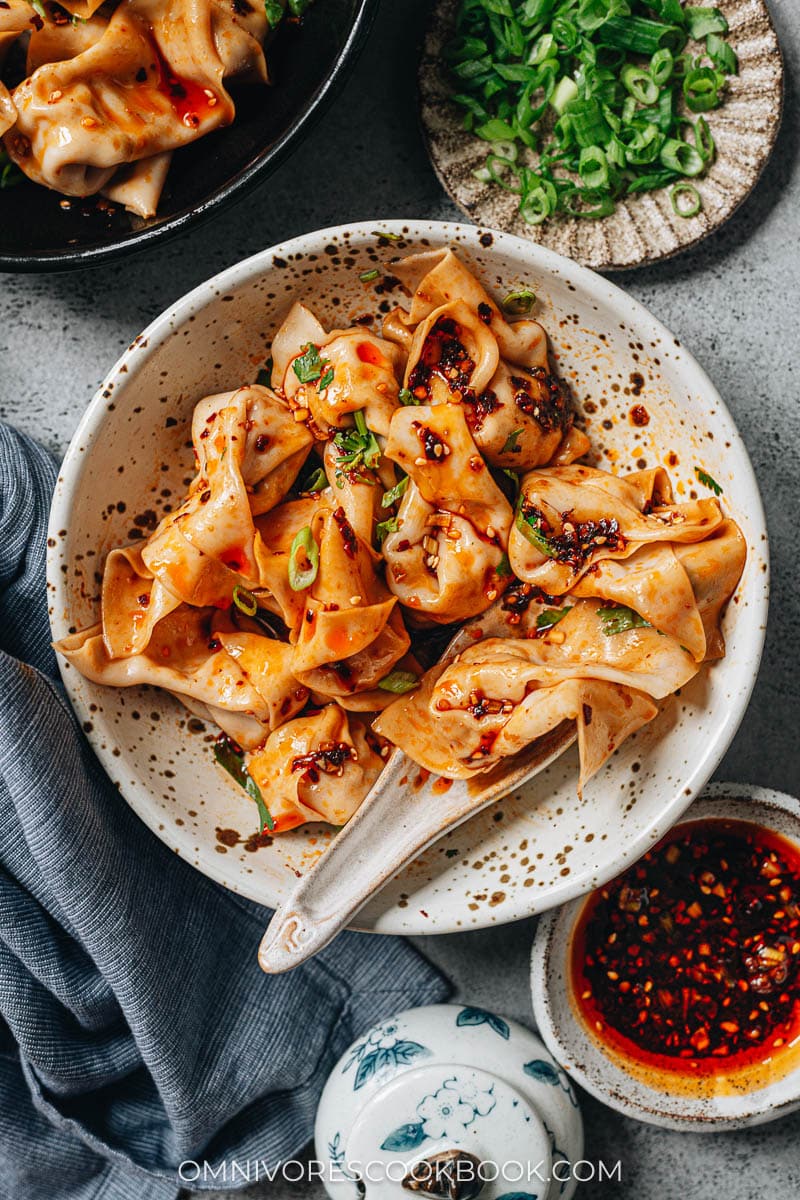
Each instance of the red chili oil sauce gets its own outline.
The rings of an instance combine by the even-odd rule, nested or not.
[[[166,61],[154,39],[153,44],[158,76],[158,89],[168,97],[177,117],[189,127],[198,127],[201,121],[219,103],[219,99],[212,89],[203,86],[190,79],[177,76]]]
[[[654,1071],[719,1077],[748,1073],[768,1062],[774,1078],[777,1057],[800,1045],[800,850],[781,836],[751,822],[711,819],[679,825],[629,870],[588,898],[572,940],[571,971],[574,1002],[588,1027],[617,1056]]]

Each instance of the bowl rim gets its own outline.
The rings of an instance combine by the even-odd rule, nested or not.
[[[530,984],[533,1010],[538,1030],[549,1051],[560,1064],[569,1061],[570,1065],[564,1068],[573,1080],[602,1104],[637,1120],[669,1129],[699,1132],[725,1131],[770,1122],[800,1109],[800,1065],[780,1079],[792,1081],[793,1094],[776,1105],[770,1099],[774,1084],[735,1096],[738,1102],[748,1105],[748,1111],[738,1115],[703,1115],[694,1107],[699,1101],[676,1094],[669,1094],[670,1111],[660,1111],[657,1106],[666,1094],[637,1079],[633,1080],[637,1092],[622,1093],[605,1085],[602,1071],[575,1064],[575,1050],[586,1044],[596,1048],[582,1031],[580,1044],[568,1041],[556,1016],[551,994],[549,962],[556,936],[561,947],[568,947],[576,923],[587,897],[582,895],[569,904],[543,914],[538,924],[531,951],[530,964]],[[770,810],[786,815],[795,828],[793,833],[779,832],[800,849],[800,799],[772,788],[746,783],[715,781],[706,786],[672,827],[701,819],[727,819],[750,820],[769,829],[773,828],[769,821]],[[561,997],[569,990],[565,974],[559,979],[558,992]],[[634,1098],[638,1091],[652,1101],[651,1106]],[[760,1097],[760,1103],[754,1103],[753,1097]]]
[[[148,250],[156,243],[172,239],[208,221],[223,206],[240,202],[271,172],[281,166],[294,151],[301,136],[309,133],[344,85],[347,67],[353,65],[365,45],[381,0],[356,0],[357,9],[341,52],[308,100],[300,115],[270,147],[261,149],[252,160],[231,179],[206,197],[194,207],[182,210],[159,224],[146,227],[124,238],[88,247],[31,253],[26,251],[0,252],[0,271],[19,273],[58,273],[94,267]]]
[[[683,368],[693,376],[695,389],[710,401],[717,422],[728,423],[734,444],[741,448],[744,487],[755,531],[761,534],[764,571],[750,598],[749,617],[753,642],[741,673],[745,683],[720,719],[716,738],[683,782],[683,788],[667,808],[668,820],[661,813],[625,844],[625,860],[611,855],[604,867],[574,874],[548,890],[545,904],[539,896],[524,912],[513,912],[502,922],[493,921],[485,908],[470,929],[517,920],[581,896],[610,879],[671,827],[705,786],[727,750],[745,714],[756,681],[765,639],[769,592],[769,570],[767,528],[761,496],[744,441],[714,384],[689,351],[637,300],[612,281],[550,249],[493,229],[491,249],[504,250],[529,270],[566,279],[597,303],[612,303],[627,320],[653,332],[657,338],[676,345]],[[180,298],[156,318],[129,345],[106,376],[82,416],[62,462],[52,502],[48,530],[47,578],[54,611],[69,611],[68,592],[58,562],[58,531],[70,528],[73,498],[81,485],[94,442],[101,439],[109,395],[119,378],[128,381],[168,337],[194,314],[227,290],[247,285],[272,266],[274,258],[319,251],[332,240],[379,238],[385,231],[398,252],[406,239],[469,247],[470,240],[484,238],[488,231],[462,222],[379,217],[309,232],[262,250],[216,274]],[[350,928],[361,931],[410,935],[458,932],[463,930],[455,913],[433,929],[421,922],[412,926],[393,906],[362,924],[358,913]],[[112,778],[115,760],[96,730],[88,735],[96,755]],[[158,819],[140,803],[124,797],[155,835],[161,837]],[[200,869],[221,885],[231,887],[221,863],[205,861]],[[261,890],[239,880],[235,890],[260,904],[268,904]],[[62,679],[73,707],[72,682],[59,658]]]

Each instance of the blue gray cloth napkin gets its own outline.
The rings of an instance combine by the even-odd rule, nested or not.
[[[181,1191],[176,1169],[181,1162],[287,1161],[309,1141],[319,1093],[338,1055],[370,1024],[401,1008],[445,999],[449,987],[435,970],[402,940],[345,933],[315,960],[284,977],[268,978],[258,969],[255,952],[269,913],[208,881],[167,849],[140,822],[106,778],[80,731],[59,683],[48,625],[44,567],[47,516],[56,468],[38,445],[0,424],[0,1196],[9,1200],[166,1200]]]

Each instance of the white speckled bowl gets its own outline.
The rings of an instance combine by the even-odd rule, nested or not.
[[[569,958],[572,934],[584,902],[576,901],[546,915],[538,925],[531,959],[531,982],[534,1013],[541,1036],[554,1058],[584,1089],[605,1104],[638,1120],[668,1128],[710,1132],[765,1123],[800,1109],[800,1065],[754,1090],[713,1091],[711,1087],[704,1094],[699,1077],[692,1085],[692,1094],[670,1094],[631,1074],[591,1036],[570,999]],[[800,848],[800,800],[770,789],[750,785],[718,782],[709,785],[682,818],[689,822],[712,817],[752,822],[779,834]]]
[[[464,224],[376,221],[313,233],[260,253],[217,276],[178,302],[139,336],[115,366],[86,412],[62,466],[51,513],[48,579],[54,637],[97,620],[99,574],[105,552],[147,529],[187,483],[193,466],[188,434],[195,401],[254,378],[274,331],[294,297],[304,297],[326,322],[340,325],[401,299],[359,281],[359,273],[415,249],[453,243],[499,296],[525,283],[540,297],[534,313],[548,329],[560,373],[569,381],[602,465],[622,472],[643,465],[667,464],[681,497],[698,488],[693,469],[699,464],[724,486],[726,504],[744,530],[750,553],[741,585],[724,621],[729,655],[667,703],[657,719],[624,745],[587,787],[582,803],[576,796],[577,758],[573,749],[524,788],[444,837],[387,886],[358,916],[358,928],[395,933],[435,933],[508,922],[581,895],[621,870],[673,824],[710,776],[736,732],[754,684],[763,643],[768,591],[767,539],[762,505],[746,450],[715,388],[693,359],[651,314],[612,283],[546,249],[505,234],[487,234]],[[105,690],[65,668],[64,684],[95,751],[127,801],[158,836],[206,875],[270,907],[335,835],[328,826],[306,826],[257,849],[246,839],[255,826],[253,805],[211,761],[212,735],[167,695],[149,689]],[[643,403],[651,417],[646,427],[633,426],[628,411]],[[378,243],[379,227],[401,240]]]

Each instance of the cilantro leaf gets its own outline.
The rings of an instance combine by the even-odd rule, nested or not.
[[[613,606],[596,610],[602,626],[602,631],[605,636],[611,636],[637,628],[651,627],[650,623],[634,610],[624,606]]]
[[[318,347],[312,343],[307,343],[302,348],[303,354],[294,359],[292,366],[296,376],[301,383],[308,383],[317,381],[322,374],[322,362]]]

